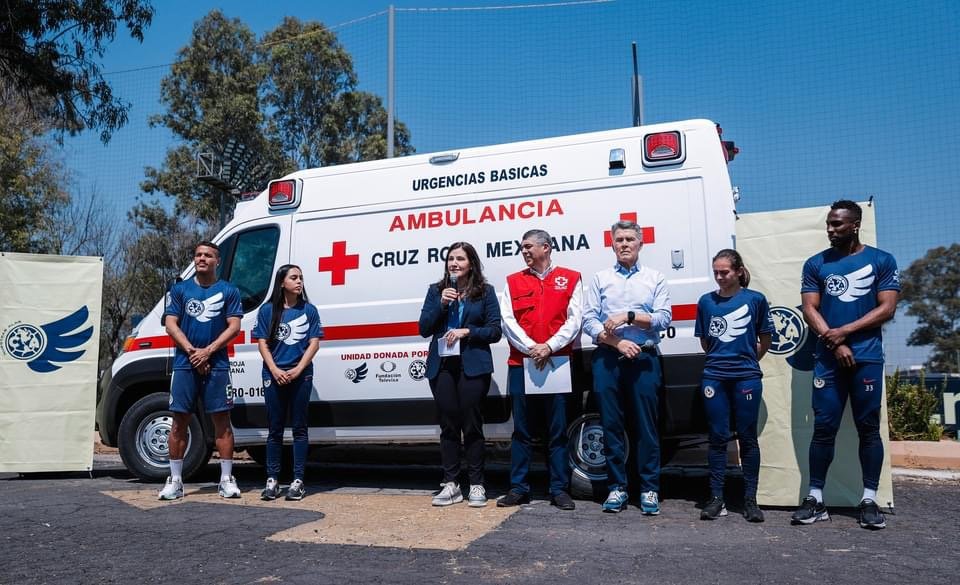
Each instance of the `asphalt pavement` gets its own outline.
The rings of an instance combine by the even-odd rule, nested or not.
[[[85,474],[0,474],[0,584],[51,583],[399,583],[660,583],[870,583],[956,583],[960,573],[960,484],[954,479],[895,477],[896,514],[888,516],[888,529],[874,532],[858,528],[854,509],[831,509],[832,521],[804,527],[790,526],[788,509],[766,509],[766,523],[749,525],[738,513],[738,498],[730,497],[731,515],[712,522],[699,521],[699,504],[708,492],[704,470],[668,468],[663,477],[663,511],[658,517],[644,517],[635,506],[618,515],[602,514],[599,504],[582,500],[572,513],[555,509],[540,491],[532,504],[518,509],[469,508],[464,504],[442,509],[429,506],[430,494],[437,487],[438,469],[401,455],[383,461],[341,462],[335,457],[309,468],[307,497],[302,502],[260,502],[263,470],[253,462],[237,465],[235,472],[244,494],[240,500],[223,501],[216,494],[217,467],[212,465],[187,486],[187,497],[176,503],[156,502],[157,485],[134,480],[111,456],[98,455],[93,478]],[[488,473],[488,486],[507,486],[506,467],[494,463]],[[545,487],[546,477],[541,470],[532,477],[536,486]],[[728,492],[737,493],[743,486],[733,477]]]

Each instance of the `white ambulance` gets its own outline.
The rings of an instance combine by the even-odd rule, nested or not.
[[[617,220],[630,218],[642,226],[644,244],[639,260],[665,274],[671,295],[673,322],[660,343],[665,381],[661,411],[664,452],[669,453],[678,437],[705,430],[698,389],[703,357],[693,333],[697,299],[713,287],[711,257],[717,250],[734,246],[735,200],[727,169],[727,152],[713,121],[686,121],[299,171],[274,181],[255,199],[239,204],[232,220],[215,239],[221,249],[221,277],[240,288],[245,313],[240,333],[229,349],[235,398],[232,416],[237,445],[262,458],[267,429],[260,356],[251,335],[258,308],[269,298],[274,272],[286,262],[302,266],[308,298],[318,307],[325,334],[314,361],[315,375],[309,414],[311,443],[403,443],[440,441],[433,400],[424,374],[428,342],[417,333],[417,320],[428,285],[441,279],[448,244],[466,240],[478,248],[487,280],[501,291],[507,275],[524,268],[519,241],[527,229],[545,229],[554,237],[554,262],[580,271],[585,278],[616,263],[609,245],[609,227]],[[159,480],[167,475],[167,437],[171,423],[167,396],[174,346],[161,325],[162,299],[133,333],[101,384],[97,418],[103,443],[118,447],[129,471],[142,478]],[[591,339],[583,336],[574,359],[569,435],[574,492],[583,493],[605,477],[600,422],[589,395]],[[484,409],[487,440],[509,441],[512,425],[506,381],[508,347],[505,338],[493,348],[496,371]],[[209,459],[213,445],[208,421],[201,417],[192,426],[184,473],[193,473]],[[190,278],[194,269],[188,266],[181,277]]]

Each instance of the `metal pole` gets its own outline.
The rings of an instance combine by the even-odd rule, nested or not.
[[[388,27],[387,86],[387,148],[386,155],[388,159],[394,157],[394,116],[395,106],[394,102],[395,50],[394,46],[395,38],[395,10],[392,4],[388,8]]]
[[[633,125],[637,127],[642,125],[643,111],[643,103],[642,80],[638,72],[637,46],[635,41],[632,44],[633,66],[634,70],[632,87],[633,89]]]

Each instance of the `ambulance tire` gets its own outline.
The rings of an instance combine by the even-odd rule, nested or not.
[[[605,458],[603,454],[603,431],[598,413],[587,413],[575,420],[567,429],[568,451],[571,469],[570,484],[571,495],[579,499],[604,500],[607,495],[607,475]]]
[[[118,439],[119,452],[126,467],[134,476],[146,481],[163,482],[169,473],[168,437],[172,426],[173,414],[168,408],[169,393],[157,392],[148,395],[137,401],[124,415],[119,428]],[[186,481],[202,468],[209,460],[213,447],[206,439],[200,422],[195,415],[191,419],[188,429],[188,444],[184,459],[183,476]]]

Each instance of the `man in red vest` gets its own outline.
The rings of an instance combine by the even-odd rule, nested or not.
[[[551,503],[563,510],[572,510],[576,507],[569,493],[569,467],[566,438],[566,393],[525,395],[525,360],[532,360],[534,367],[541,369],[552,365],[554,361],[571,355],[573,342],[579,336],[582,318],[582,304],[581,275],[575,271],[551,263],[552,239],[546,231],[535,229],[524,233],[520,250],[528,268],[508,276],[501,300],[503,331],[510,344],[508,386],[511,397],[514,428],[511,447],[511,489],[496,502],[499,507],[514,506],[530,502],[530,486],[527,478],[531,456],[532,430],[542,418],[546,422]],[[570,379],[565,386],[569,392]]]

